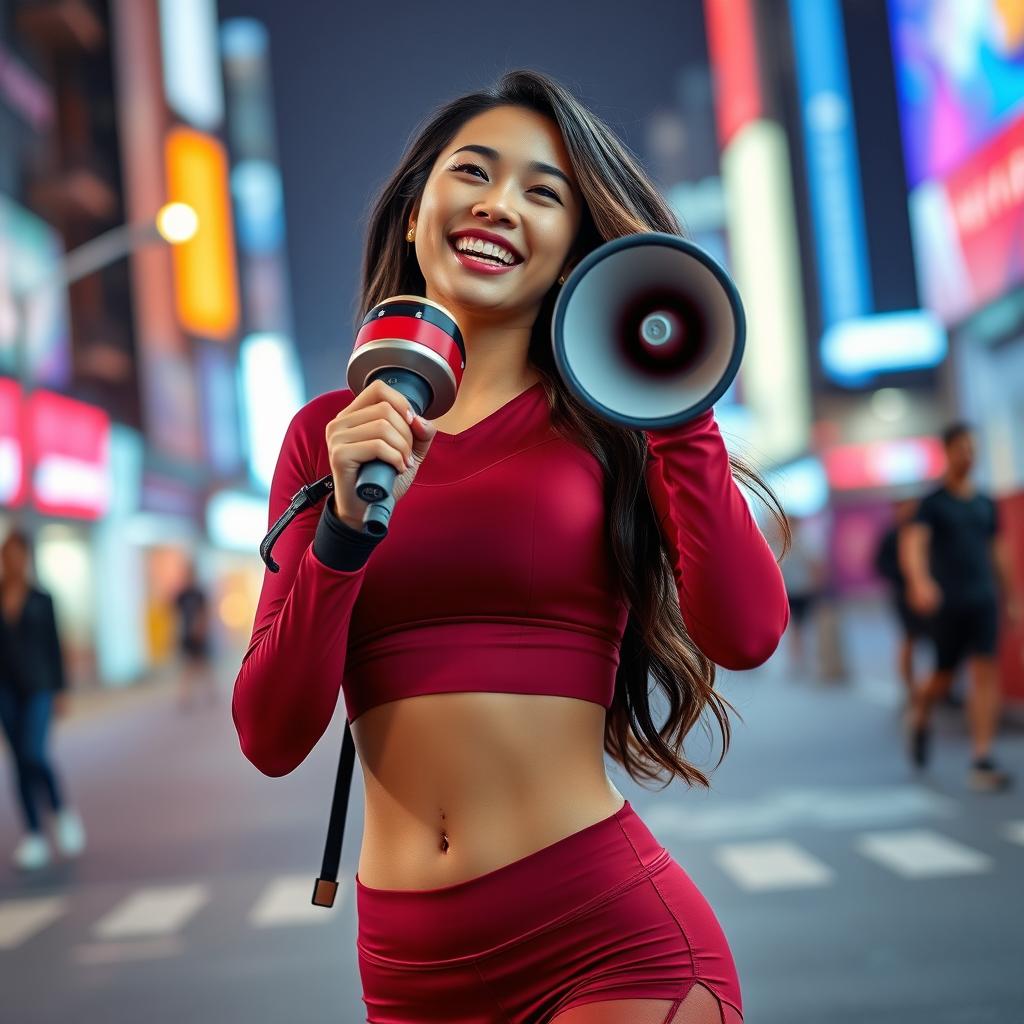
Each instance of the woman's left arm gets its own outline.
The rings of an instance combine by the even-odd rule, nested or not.
[[[648,441],[647,484],[674,569],[682,618],[692,639],[710,660],[727,669],[751,669],[765,662],[775,650],[789,621],[789,606],[782,575],[772,552],[732,474],[728,453],[711,409],[691,421],[673,428],[644,431]]]

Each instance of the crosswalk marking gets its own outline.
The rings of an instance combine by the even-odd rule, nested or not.
[[[856,846],[865,855],[906,878],[920,878],[964,874],[973,874],[989,870],[992,865],[991,857],[931,830],[917,829],[886,832],[864,833],[857,837]]]
[[[811,786],[789,787],[768,792],[755,798],[726,800],[718,799],[706,807],[696,804],[685,809],[667,803],[653,807],[642,815],[649,828],[664,842],[674,839],[731,839],[777,834],[792,827],[849,828],[882,827],[927,819],[952,818],[957,812],[956,802],[921,785],[903,784],[863,787],[837,786],[833,787]]]
[[[718,847],[715,854],[716,862],[742,887],[749,890],[791,889],[825,885],[832,881],[834,874],[826,865],[792,842],[783,840],[729,844]]]
[[[109,963],[174,955],[183,949],[177,933],[210,899],[211,887],[204,882],[145,887],[128,894],[92,926],[90,940],[73,948],[74,958],[80,963]],[[922,828],[864,832],[853,836],[856,851],[903,878],[913,879],[983,873],[994,868],[994,857],[933,830]],[[765,892],[826,886],[836,882],[836,871],[795,841],[784,839],[738,841],[713,847],[713,860],[734,883],[745,890]],[[277,876],[266,881],[246,915],[246,925],[255,929],[325,923],[338,918],[311,903],[312,878],[304,873]],[[69,911],[69,894],[0,900],[0,951],[17,949]],[[1013,819],[992,826],[995,834],[1024,847],[1024,819]]]
[[[46,897],[31,899],[18,899],[0,904],[0,949],[13,949],[46,927],[64,913],[66,901],[63,897]]]
[[[97,923],[94,929],[94,936],[104,939],[117,939],[140,936],[157,936],[177,931],[209,898],[208,887],[201,883],[158,887],[139,890],[123,901]]]
[[[248,921],[252,926],[261,928],[285,925],[322,923],[332,919],[328,909],[311,904],[313,878],[308,874],[283,876],[269,884],[248,916]]]
[[[1024,846],[1024,821],[1012,821],[1006,823],[1004,827],[1004,835],[1010,841]]]

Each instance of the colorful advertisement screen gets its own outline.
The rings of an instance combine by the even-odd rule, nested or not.
[[[1024,49],[1024,0],[888,0],[915,252],[922,302],[936,312],[947,325],[955,323],[1024,280]]]

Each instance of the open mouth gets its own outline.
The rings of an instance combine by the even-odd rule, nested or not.
[[[523,260],[507,249],[492,243],[463,237],[449,240],[450,245],[457,258],[465,265],[474,266],[498,271],[509,270],[521,264]]]

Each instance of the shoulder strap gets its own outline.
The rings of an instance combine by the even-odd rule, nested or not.
[[[329,908],[333,905],[338,886],[337,877],[339,868],[343,835],[354,764],[355,751],[349,722],[346,718],[344,734],[330,813],[330,818],[320,876],[316,879],[312,900],[312,904]]]

